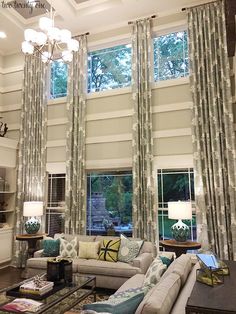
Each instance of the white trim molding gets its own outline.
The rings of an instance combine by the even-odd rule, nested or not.
[[[0,68],[0,74],[4,74],[2,75],[18,72],[23,71],[23,67],[21,64],[20,66],[16,66],[5,68]]]
[[[21,109],[21,104],[14,104],[10,105],[0,105],[0,112],[6,112],[13,111],[17,111]]]
[[[192,104],[192,102],[185,102],[181,103],[178,103],[166,104],[155,106],[152,107],[152,112],[153,114],[157,113],[161,113],[173,111],[186,110],[191,108]]]
[[[16,140],[3,137],[0,137],[0,147],[3,147],[12,149],[16,150],[18,146],[18,141]]]
[[[86,163],[86,170],[90,170],[107,169],[115,169],[128,168],[132,168],[132,158],[123,158],[119,159],[110,159],[92,160],[87,160]]]
[[[47,148],[58,147],[62,147],[66,146],[66,140],[64,139],[62,140],[51,140],[47,141]]]
[[[132,139],[132,135],[131,133],[128,133],[124,134],[117,134],[105,136],[91,137],[87,137],[86,142],[86,144],[92,144],[105,143],[120,142],[131,141]]]
[[[166,88],[174,86],[182,85],[186,85],[189,84],[189,76],[185,76],[187,77],[184,77],[172,79],[161,81],[154,82],[152,85],[152,89]]]
[[[127,94],[131,93],[131,87],[122,87],[124,88],[119,88],[110,90],[106,90],[97,92],[93,92],[87,93],[87,97],[88,101],[90,99],[106,97],[109,97],[117,95]]]
[[[191,136],[191,128],[180,128],[178,129],[172,129],[164,130],[154,131],[153,134],[153,138],[161,138],[176,137],[187,136]]]
[[[130,109],[125,110],[115,111],[99,113],[92,114],[88,114],[86,118],[86,121],[94,121],[101,120],[112,119],[117,118],[128,117],[133,115],[133,111],[134,110]]]
[[[50,163],[50,162],[46,164],[46,171],[50,173],[51,174],[66,173],[66,162],[62,162]]]
[[[17,84],[15,85],[3,87],[0,87],[0,93],[4,94],[5,93],[13,92],[22,90],[22,84]]]
[[[181,155],[171,155],[155,156],[154,159],[154,168],[155,170],[160,169],[168,169],[187,168],[191,168],[194,166],[193,159],[193,154],[183,154]]]

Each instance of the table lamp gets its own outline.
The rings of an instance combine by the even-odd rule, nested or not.
[[[192,219],[192,209],[191,202],[179,201],[175,201],[177,202],[168,202],[168,218],[171,219],[176,219],[179,221],[178,222],[174,224],[171,228],[174,239],[179,242],[186,242],[187,239],[189,235],[189,228],[186,224],[182,222],[182,219]]]
[[[25,229],[28,234],[33,234],[37,233],[40,228],[40,221],[35,217],[40,216],[44,215],[43,214],[43,202],[39,201],[27,201],[29,202],[24,202],[23,207],[23,216],[26,217],[32,217],[26,221],[25,224]]]

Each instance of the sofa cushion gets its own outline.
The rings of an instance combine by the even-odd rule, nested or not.
[[[175,273],[179,275],[181,279],[181,285],[183,286],[192,268],[191,257],[185,254],[182,254],[181,256],[174,260],[163,275],[161,279],[161,280],[165,280],[166,277],[171,273]]]
[[[79,258],[88,259],[96,259],[98,258],[98,254],[100,247],[100,242],[87,242],[79,241]]]
[[[144,313],[147,314],[165,314],[169,313],[178,295],[181,285],[181,280],[179,275],[174,273],[170,273],[165,279],[165,280],[160,282],[150,290],[144,298],[144,299],[140,304],[135,313],[136,314]]]
[[[128,263],[132,261],[133,261],[134,258],[136,258],[140,251],[141,247],[143,244],[143,240],[138,241],[132,240],[128,238],[121,234],[121,238],[120,236],[121,242],[118,254],[118,261]]]
[[[126,263],[119,262],[113,263],[105,261],[88,259],[89,260],[84,260],[78,259],[78,270],[76,270],[80,273],[86,274],[103,275],[117,277],[126,277],[124,278],[130,277],[140,272],[140,269],[132,266]]]
[[[111,239],[105,239],[107,240],[103,240],[101,246],[99,254],[99,259],[104,261],[117,262],[118,257],[118,253],[120,245],[120,239],[113,240]]]
[[[53,239],[44,239],[43,242],[43,251],[42,255],[45,257],[57,257],[59,255],[60,241],[59,239],[55,240]]]
[[[38,258],[29,258],[27,261],[27,268],[38,269],[46,270],[47,268],[47,263],[48,257],[40,257]],[[72,261],[72,270],[73,272],[77,272],[77,267],[78,269],[76,262],[77,261],[76,259]]]
[[[94,310],[98,312],[106,312],[114,314],[125,314],[123,313],[129,314],[133,314],[138,306],[142,300],[144,296],[144,293],[140,292],[138,292],[138,293],[131,297],[121,297],[108,299],[107,301],[97,302],[90,304],[85,304],[82,309],[87,309]]]
[[[160,258],[161,257],[156,257],[152,263],[149,267],[145,276],[144,282],[144,286],[147,285],[156,285],[159,281],[162,275],[168,266],[164,265]]]
[[[60,256],[63,257],[76,258],[77,256],[77,238],[75,237],[70,241],[68,241],[62,238],[60,238]]]

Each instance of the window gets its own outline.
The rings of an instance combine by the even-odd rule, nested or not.
[[[52,62],[51,67],[50,94],[50,98],[56,98],[63,97],[67,95],[67,76],[68,78],[67,68],[68,68],[67,64],[59,60],[57,61]]]
[[[188,56],[187,31],[182,31],[180,32],[172,33],[154,38],[154,80],[159,81],[183,77],[187,76],[189,72]]]
[[[158,184],[158,210],[159,232],[160,238],[164,239],[168,238],[172,238],[171,227],[176,221],[168,219],[168,211],[167,209],[169,201],[194,201],[194,178],[193,169],[191,168],[189,169],[178,169],[158,170],[157,176]],[[191,233],[190,237],[192,240],[196,239],[196,219],[194,211],[192,220],[184,220],[185,223],[190,226]],[[192,205],[194,206],[194,202]]]
[[[49,174],[48,177],[48,197],[46,213],[46,232],[51,236],[52,236],[56,233],[60,233],[64,232],[64,221],[65,199],[65,174]]]
[[[102,235],[113,235],[123,233],[128,236],[132,236],[132,174],[128,171],[122,171],[118,172],[96,173],[89,173],[87,176],[87,234]]]
[[[88,92],[94,92],[112,89],[130,86],[131,82],[131,45],[121,45],[110,48],[94,51],[89,53],[88,62]]]

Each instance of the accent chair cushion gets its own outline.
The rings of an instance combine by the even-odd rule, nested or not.
[[[101,260],[113,262],[117,262],[118,257],[118,253],[120,245],[120,239],[115,240],[107,239],[108,240],[103,240],[101,246],[99,254],[99,260]]]
[[[68,241],[62,238],[60,238],[60,255],[61,257],[65,257],[76,258],[77,256],[77,239],[76,237],[70,241]]]
[[[133,259],[137,257],[143,244],[143,240],[139,241],[131,240],[123,235],[121,233],[120,240],[121,238],[121,242],[118,254],[118,261],[128,263],[132,261],[133,261]]]
[[[158,283],[162,275],[168,266],[164,265],[160,258],[161,257],[156,257],[152,263],[149,267],[145,276],[144,282],[143,284],[144,286],[155,285]]]
[[[42,255],[45,257],[57,257],[59,255],[60,245],[60,241],[58,238],[57,240],[51,239],[44,239],[43,242],[43,251]]]
[[[79,241],[79,258],[86,259],[98,259],[98,255],[100,247],[100,242],[87,242]]]

